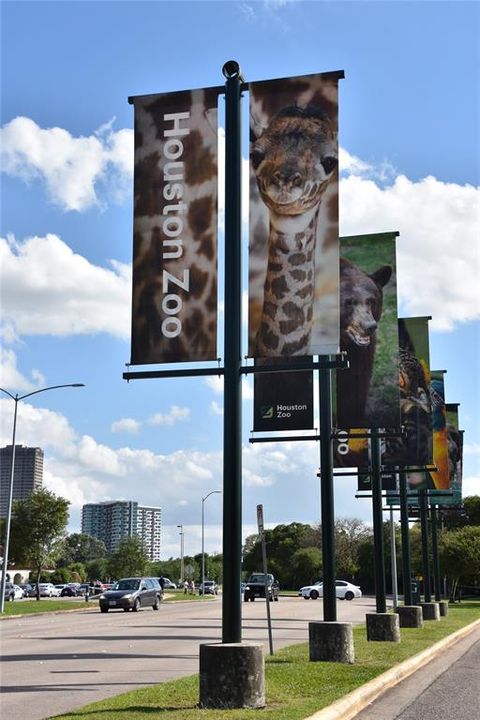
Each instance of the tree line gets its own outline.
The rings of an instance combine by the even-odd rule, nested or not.
[[[169,577],[175,583],[180,579],[181,559],[172,557],[165,561],[151,562],[137,536],[125,538],[114,553],[108,554],[103,542],[93,537],[79,533],[66,534],[69,501],[41,487],[24,500],[15,501],[12,515],[9,556],[13,566],[30,568],[33,582],[51,581],[57,583],[109,580],[132,575],[148,575]],[[294,523],[279,525],[265,532],[268,569],[279,581],[282,588],[293,590],[322,578],[322,538],[321,525]],[[447,575],[452,589],[459,583],[480,586],[480,495],[464,498],[462,509],[446,508],[441,510],[441,527],[439,533],[439,551],[442,575]],[[374,593],[373,544],[373,529],[359,519],[337,519],[335,525],[336,569],[337,577],[359,584],[365,593]],[[243,547],[242,575],[245,580],[251,572],[262,571],[261,543],[257,535],[249,535]],[[421,533],[419,523],[413,523],[409,530],[412,575],[422,576],[423,567]],[[222,583],[222,555],[205,553],[205,576]],[[385,522],[384,534],[387,588],[392,586],[391,569],[391,523]],[[200,554],[183,558],[185,568],[191,569],[192,580],[201,581],[202,558]],[[403,583],[401,576],[401,533],[399,524],[394,523],[400,589]],[[6,525],[2,522],[2,537]]]

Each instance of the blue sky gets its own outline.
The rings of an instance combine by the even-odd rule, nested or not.
[[[186,554],[200,552],[201,497],[222,487],[222,384],[198,379],[125,382],[121,377],[129,358],[130,277],[132,221],[133,110],[127,96],[223,84],[222,65],[231,57],[239,62],[247,81],[344,69],[346,78],[340,82],[341,230],[342,235],[399,230],[397,254],[400,315],[431,315],[431,366],[446,371],[446,400],[460,403],[460,423],[465,432],[464,478],[465,494],[480,494],[479,371],[480,334],[479,261],[479,4],[472,2],[307,2],[282,0],[261,2],[1,2],[1,123],[2,127],[1,226],[2,331],[1,386],[21,394],[49,385],[84,381],[86,388],[50,391],[20,405],[16,441],[45,448],[45,485],[71,500],[70,531],[79,531],[82,503],[110,499],[130,499],[164,508],[164,557],[179,554],[178,524],[184,524]],[[266,524],[319,521],[320,505],[317,471],[319,450],[315,443],[248,445],[251,422],[251,385],[244,384],[244,533],[254,532],[256,504],[264,503]],[[355,499],[355,482],[344,478],[336,479],[336,515],[371,520],[370,502]],[[206,550],[221,550],[221,497],[214,494],[206,505]],[[2,399],[1,444],[11,443],[12,402]]]

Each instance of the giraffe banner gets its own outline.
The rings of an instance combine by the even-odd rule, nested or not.
[[[342,71],[250,83],[250,195],[248,355],[255,359],[335,354],[339,349],[339,333],[338,153],[338,80],[344,76]]]
[[[135,113],[134,212],[132,319],[131,362],[136,365],[211,360],[217,357],[217,108],[218,88],[203,89],[131,98]]]
[[[369,467],[367,429],[388,429],[398,432],[400,428],[399,345],[397,309],[396,273],[396,232],[340,237],[341,256],[340,261],[340,347],[347,355],[350,368],[336,371],[334,387],[334,425],[336,429],[334,448],[334,463],[336,467],[357,467],[365,470]]]

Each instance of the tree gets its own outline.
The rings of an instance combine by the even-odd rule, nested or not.
[[[78,533],[74,533],[67,536],[65,540],[64,549],[61,560],[63,565],[68,565],[79,562],[85,565],[90,561],[106,557],[106,548],[103,541],[95,537],[86,534]]]
[[[132,536],[124,539],[120,542],[116,551],[112,553],[108,561],[108,571],[111,577],[117,579],[123,577],[136,576],[145,574],[146,569],[149,563],[149,559],[147,553],[145,552],[140,538],[136,536]]]
[[[16,561],[31,567],[37,586],[37,601],[40,597],[38,585],[42,571],[53,565],[62,552],[68,518],[69,501],[64,498],[58,496],[44,488],[35,489],[26,499],[14,501],[13,507],[11,529],[11,539],[12,555]]]
[[[463,503],[466,513],[468,525],[480,526],[480,496],[469,496],[464,498]]]
[[[441,562],[444,570],[449,577],[451,584],[450,593],[453,600],[456,596],[459,583],[476,583],[480,581],[480,526],[468,526],[460,529],[447,531],[441,534],[439,545]]]
[[[292,556],[292,588],[299,588],[304,585],[311,584],[322,577],[322,557],[320,549],[316,547],[299,548]]]
[[[336,519],[335,524],[336,571],[337,577],[351,580],[355,582],[359,567],[359,558],[358,553],[359,547],[359,543],[370,535],[371,531],[361,520],[354,518],[349,518],[345,519]]]

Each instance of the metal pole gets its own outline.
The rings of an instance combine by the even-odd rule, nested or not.
[[[429,560],[428,526],[427,503],[426,490],[419,490],[421,527],[422,547],[423,573],[424,587],[424,601],[427,603],[431,602],[431,586]]]
[[[439,562],[438,536],[437,531],[437,509],[436,505],[432,504],[430,513],[431,517],[432,550],[433,560],[434,587],[435,597],[435,601],[440,602],[441,598],[440,563]]]
[[[183,587],[184,579],[184,536],[183,525],[177,525],[177,528],[180,528],[180,532],[179,534],[181,539],[180,544],[180,581]]]
[[[242,531],[242,497],[241,488],[242,470],[241,447],[242,416],[241,411],[241,187],[241,118],[240,105],[242,76],[238,62],[230,61],[223,66],[222,71],[226,79],[225,106],[225,132],[226,136],[225,151],[225,316],[227,320],[224,325],[224,421],[223,466],[224,499],[223,506],[223,583],[222,606],[222,643],[241,643],[241,603],[240,590]]]
[[[335,555],[334,495],[333,476],[333,458],[331,437],[332,429],[331,368],[319,368],[319,400],[320,434],[321,517],[322,533],[323,588],[323,607],[324,621],[337,621],[336,602],[336,591],[335,582],[336,578]]]
[[[12,447],[12,456],[7,503],[3,560],[3,565],[0,586],[0,613],[4,613],[4,607],[6,578],[8,567],[9,547],[13,494],[15,453],[17,410],[19,401],[36,394],[50,390],[67,387],[84,387],[84,383],[74,383],[45,387],[18,397],[18,393],[13,395],[2,387],[0,390],[10,397],[15,403],[13,426]]]
[[[202,565],[201,580],[201,584],[202,594],[205,594],[205,562],[204,539],[204,504],[208,497],[213,494],[221,493],[221,491],[216,490],[210,492],[204,497],[202,499]]]
[[[408,513],[407,482],[405,471],[399,471],[399,478],[400,502],[400,516],[402,544],[402,565],[403,583],[404,605],[412,605],[411,567]]]
[[[381,476],[381,457],[380,440],[376,435],[372,434],[370,441],[371,453],[372,477],[372,506],[373,516],[374,550],[375,588],[376,596],[376,609],[377,613],[386,613],[386,591],[385,568],[384,536],[383,529],[382,495]]]
[[[393,606],[395,610],[398,606],[398,587],[397,570],[396,551],[396,547],[395,526],[393,516],[393,509],[394,508],[390,507],[390,524],[391,546],[391,564],[392,584]]]

